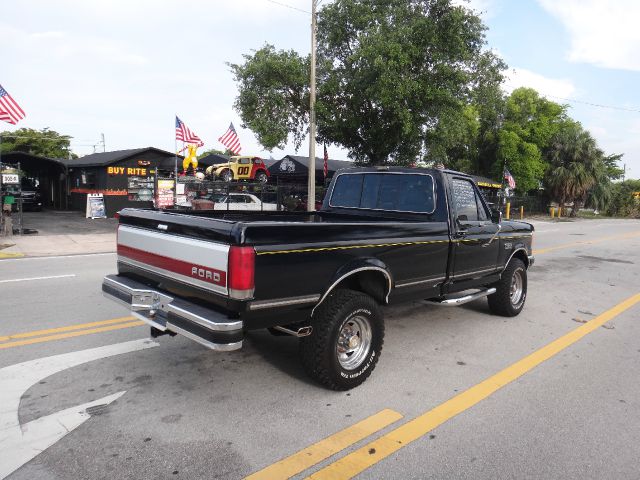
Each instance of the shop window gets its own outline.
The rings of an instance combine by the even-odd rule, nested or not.
[[[132,176],[128,178],[128,200],[133,201],[149,201],[153,200],[154,192],[154,179],[151,177],[142,177]]]

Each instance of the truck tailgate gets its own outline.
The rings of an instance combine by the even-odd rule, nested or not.
[[[222,295],[228,295],[227,280],[227,272],[229,245],[223,243],[201,240],[150,229],[120,224],[118,231],[118,239],[117,248],[118,262],[174,280]]]

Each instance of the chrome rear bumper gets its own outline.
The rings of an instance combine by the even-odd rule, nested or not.
[[[231,319],[221,313],[181,299],[161,290],[155,290],[141,283],[124,276],[116,275],[108,275],[103,279],[102,290],[104,296],[128,308],[133,315],[159,330],[175,332],[193,340],[213,350],[224,351],[236,350],[242,348],[243,328],[243,320]]]

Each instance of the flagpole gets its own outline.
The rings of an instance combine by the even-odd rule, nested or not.
[[[2,190],[3,181],[1,171],[2,173],[2,134],[0,131],[0,226],[3,226],[4,207],[3,196],[3,188]]]
[[[311,46],[310,86],[310,114],[309,137],[309,154],[308,189],[308,195],[307,210],[311,212],[315,210],[315,159],[316,125],[315,111],[316,81],[316,14],[317,0],[312,0]]]
[[[505,173],[507,169],[506,164],[507,166],[507,160],[505,157],[503,164],[503,170],[501,176],[501,188],[503,192],[503,203],[507,204],[506,203],[506,193],[504,184],[505,180]]]
[[[177,172],[178,166],[177,161],[177,138],[174,131],[174,208],[177,203]],[[174,123],[174,125],[177,119],[177,114],[175,114],[175,118]]]

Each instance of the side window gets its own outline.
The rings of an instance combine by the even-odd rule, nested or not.
[[[331,204],[335,206],[353,208],[359,208],[364,175],[355,174],[355,175],[347,174],[349,175],[340,175],[337,180],[331,198]]]
[[[452,179],[452,194],[456,217],[461,221],[478,221],[478,200],[476,197],[475,191],[471,182],[467,180],[457,179]]]

